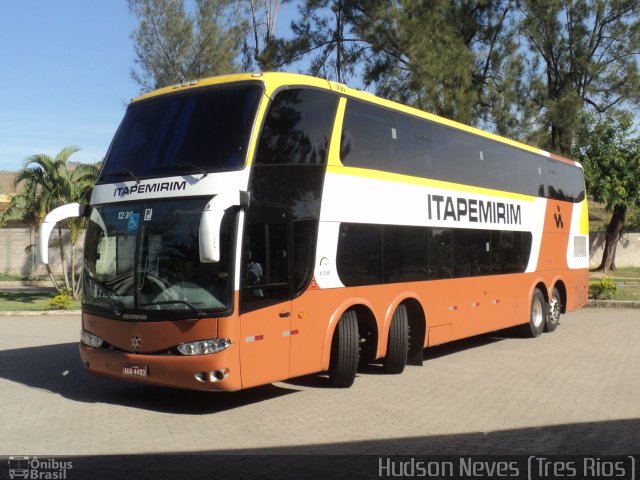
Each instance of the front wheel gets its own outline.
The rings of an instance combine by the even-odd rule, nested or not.
[[[353,384],[356,376],[359,359],[359,336],[357,318],[355,311],[347,311],[341,317],[335,331],[331,347],[331,352],[329,370],[329,378],[332,385],[341,388],[348,388]]]
[[[557,327],[559,323],[562,308],[561,297],[558,289],[554,287],[552,293],[552,297],[549,306],[549,313],[545,325],[545,331],[549,332],[553,332]]]
[[[521,326],[521,330],[524,335],[533,338],[538,337],[543,332],[547,315],[546,301],[543,294],[537,287],[533,293],[530,310],[530,318],[528,323]]]

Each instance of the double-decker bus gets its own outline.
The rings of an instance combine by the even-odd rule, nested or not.
[[[49,236],[55,222],[74,216],[88,216],[84,253],[80,355],[87,370],[97,375],[190,389],[231,391],[318,372],[327,372],[331,383],[342,388],[353,384],[359,363],[381,362],[387,373],[401,373],[407,364],[422,365],[424,348],[517,325],[533,338],[558,326],[560,315],[586,304],[588,277],[588,219],[582,168],[571,160],[328,81],[296,74],[266,73],[220,76],[161,89],[133,99],[110,147],[88,206],[70,204],[52,211],[41,226],[39,256],[46,263]]]

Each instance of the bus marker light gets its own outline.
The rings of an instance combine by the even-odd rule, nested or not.
[[[456,306],[450,306],[449,309],[449,311],[453,311],[457,310],[458,307]]]
[[[259,335],[255,336],[249,336],[245,338],[245,342],[249,343],[252,342],[256,341],[260,341],[264,339],[264,335]]]

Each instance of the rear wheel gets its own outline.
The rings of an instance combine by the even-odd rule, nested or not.
[[[525,336],[534,337],[538,337],[544,330],[547,313],[546,301],[543,294],[537,287],[533,293],[530,310],[530,318],[528,323],[521,326],[521,331]]]
[[[355,311],[348,311],[342,315],[335,330],[331,347],[331,353],[329,371],[329,376],[331,384],[336,387],[345,388],[350,387],[354,382],[357,370],[359,358],[359,339],[357,317]]]
[[[398,374],[403,372],[407,362],[409,343],[409,332],[407,311],[405,305],[399,305],[393,315],[390,327],[388,340],[387,353],[383,361],[384,370],[389,373]]]
[[[545,331],[549,332],[553,332],[557,327],[559,323],[562,308],[561,297],[558,289],[554,287],[552,293],[552,297],[549,306],[549,311],[545,325]]]

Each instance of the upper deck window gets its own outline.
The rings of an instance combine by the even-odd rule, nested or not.
[[[253,84],[237,85],[194,90],[188,93],[160,97],[133,104],[129,107],[105,160],[105,166],[99,178],[99,183],[110,183],[132,179],[239,169],[244,166],[249,139],[261,93],[260,86]]]
[[[349,99],[345,111],[340,151],[342,163],[346,166],[371,169],[440,180],[566,201],[578,202],[584,199],[583,173],[579,167],[552,159],[480,136],[417,117],[365,102]]]
[[[297,89],[283,90],[278,93],[268,112],[259,143],[256,160],[257,165],[325,165],[338,97],[330,93],[318,90]]]

